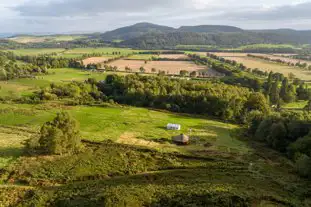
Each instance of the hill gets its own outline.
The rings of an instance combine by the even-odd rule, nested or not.
[[[110,40],[108,41],[117,40],[125,40],[133,38],[136,38],[142,35],[144,35],[148,33],[160,33],[171,32],[175,30],[174,28],[170,27],[164,26],[148,23],[139,23],[134,25],[120,28],[115,30],[111,31],[105,33],[100,36],[103,40]]]
[[[183,26],[178,29],[178,31],[190,32],[207,33],[213,33],[230,32],[242,32],[243,30],[237,27],[230,26],[216,25],[199,25],[197,26]]]
[[[179,32],[170,32],[172,33],[152,34],[147,34],[140,37],[131,39],[120,43],[121,45],[126,46],[135,47],[145,49],[153,49],[172,48],[178,45],[209,45],[221,47],[239,47],[244,45],[257,44],[306,44],[311,42],[307,37],[305,38],[301,38],[300,34],[293,35],[289,35],[277,33],[269,32],[248,32],[226,33],[219,33],[215,34],[211,33],[180,32]]]

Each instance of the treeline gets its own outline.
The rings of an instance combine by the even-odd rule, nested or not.
[[[278,59],[270,58],[266,56],[262,56],[258,55],[249,54],[246,56],[250,57],[264,60],[277,63],[284,64],[289,66],[298,67],[303,69],[307,69],[311,70],[311,65],[306,64],[308,63],[303,63],[299,62],[295,63],[288,61],[286,61],[282,59]]]
[[[254,111],[249,114],[248,121],[248,125],[247,132],[250,139],[267,143],[270,147],[283,153],[284,153],[291,159],[295,162],[296,168],[299,174],[303,176],[311,178],[311,117],[310,113],[292,112],[273,113],[267,116],[259,112]]]
[[[267,82],[264,85],[264,89],[263,91],[267,98],[271,104],[275,104],[278,108],[283,103],[289,103],[294,102],[297,100],[310,100],[311,98],[311,89],[302,81],[298,79],[296,79],[291,83],[288,78],[281,74],[277,73],[270,72],[269,75]]]
[[[14,61],[20,61],[31,64],[35,65],[41,68],[47,68],[45,69],[52,68],[64,68],[68,67],[75,68],[83,68],[82,61],[81,63],[82,58],[74,58],[68,59],[70,58],[55,57],[51,55],[45,55],[45,54],[37,56],[23,55],[16,55],[15,53],[11,52],[2,52],[2,54],[6,56],[9,60]]]
[[[19,62],[15,59],[11,59],[6,53],[2,52],[0,52],[0,80],[8,80],[16,78],[28,77],[32,77],[39,74],[46,74],[47,72],[47,68],[36,65],[37,64]]]
[[[222,81],[227,84],[236,85],[246,87],[251,89],[255,91],[260,91],[263,85],[263,82],[258,79],[259,78],[249,76],[242,72],[248,72],[247,68],[242,64],[240,64],[235,61],[226,60],[213,55],[209,54],[209,58],[208,56],[204,57],[194,54],[189,54],[189,56],[195,63],[200,64],[206,65],[210,67],[216,71],[222,74],[226,75],[226,77],[222,78]]]
[[[48,88],[41,90],[38,94],[41,100],[51,100],[57,98],[70,98],[70,101],[76,104],[84,104],[102,101],[112,100],[117,103],[143,107],[149,107],[162,109],[179,112],[210,115],[228,121],[232,121],[240,123],[244,122],[245,118],[250,111],[254,110],[258,110],[264,113],[268,113],[269,107],[265,98],[261,93],[253,93],[245,88],[218,83],[214,83],[205,81],[189,81],[158,76],[150,76],[130,75],[126,76],[108,75],[105,81],[98,82],[93,79],[90,79],[84,83],[72,83],[65,85],[52,85]]]

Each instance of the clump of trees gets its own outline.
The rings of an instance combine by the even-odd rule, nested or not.
[[[296,164],[297,171],[303,176],[311,177],[311,115],[307,113],[297,112],[291,112],[273,113],[267,116],[260,112],[253,111],[248,117],[248,128],[247,132],[250,138],[255,140],[267,143],[270,147],[283,153],[286,153],[288,157],[292,159]]]
[[[258,110],[264,113],[269,113],[269,106],[267,101],[263,95],[259,93],[252,93],[249,89],[241,87],[228,85],[221,83],[216,83],[205,81],[188,80],[177,79],[161,76],[143,76],[138,74],[128,75],[129,76],[108,75],[104,81],[97,82],[96,80],[90,79],[83,83],[73,82],[66,85],[59,85],[51,84],[49,87],[38,92],[37,95],[41,100],[68,99],[70,104],[89,104],[100,103],[104,101],[111,100],[117,103],[145,107],[150,107],[169,110],[175,112],[183,112],[188,113],[210,115],[228,121],[243,123],[247,114],[253,110]]]
[[[41,128],[39,136],[36,136],[30,139],[26,143],[26,150],[31,153],[44,154],[64,154],[77,152],[81,147],[81,141],[79,133],[79,129],[77,121],[71,117],[69,113],[65,112],[60,112],[62,113],[58,113],[54,120],[45,123]]]

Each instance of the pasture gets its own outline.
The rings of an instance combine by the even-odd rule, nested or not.
[[[49,69],[49,75],[37,76],[35,79],[31,78],[27,78],[5,81],[0,81],[0,97],[4,97],[17,98],[28,94],[33,91],[38,90],[43,87],[46,87],[52,83],[62,84],[63,83],[68,83],[74,81],[83,81],[89,78],[94,78],[98,80],[102,80],[106,77],[109,72],[105,73],[101,72],[93,72],[85,70],[74,69],[68,68],[62,68],[58,69]]]
[[[108,47],[104,47],[102,48],[76,48],[68,50],[65,51],[65,54],[85,54],[100,53],[104,53],[107,55],[112,55],[114,51],[115,52],[120,52],[120,55],[126,55],[131,54],[135,52],[139,52],[140,51],[135,51],[129,48],[118,48]],[[119,55],[118,53],[117,55]]]
[[[9,40],[14,41],[20,43],[35,43],[52,42],[57,42],[68,41],[72,41],[83,38],[83,36],[77,35],[60,35],[42,36],[29,36],[25,35],[27,36],[19,36],[11,38],[8,38]]]
[[[247,153],[249,149],[245,143],[234,138],[230,137],[230,130],[236,128],[236,126],[207,119],[200,117],[192,116],[185,114],[178,114],[158,111],[141,108],[109,105],[95,107],[77,106],[69,107],[56,103],[48,103],[39,105],[16,105],[0,104],[1,109],[0,126],[7,127],[24,127],[30,130],[34,131],[38,130],[43,123],[49,120],[59,111],[63,110],[67,111],[80,122],[80,126],[82,138],[91,141],[97,141],[112,140],[119,143],[148,147],[162,151],[173,151],[190,152],[194,150],[201,150],[206,149],[207,144],[209,150],[240,153]],[[192,144],[187,146],[179,147],[171,143],[171,137],[181,133],[185,133],[191,135],[192,139]],[[177,123],[182,125],[181,131],[174,131],[165,129],[168,123]],[[190,134],[189,129],[192,129]]]
[[[9,51],[15,53],[17,55],[27,55],[32,56],[44,54],[59,53],[61,53],[65,51],[65,49],[61,48],[47,48],[41,49],[42,48],[38,49],[22,49],[10,50],[6,50],[4,51]]]
[[[194,63],[190,61],[147,61],[147,64],[145,61],[139,60],[118,60],[110,63],[111,66],[116,66],[119,70],[124,71],[125,71],[126,66],[127,67],[131,68],[133,72],[139,72],[141,67],[143,67],[147,73],[152,73],[152,68],[156,69],[156,72],[160,71],[164,71],[168,74],[172,74],[177,75],[181,70],[185,70],[190,72],[193,71],[206,71],[208,70],[206,66],[201,66]]]

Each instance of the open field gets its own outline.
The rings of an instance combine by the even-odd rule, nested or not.
[[[245,57],[250,53],[238,53],[222,52],[213,52],[211,53],[220,57]]]
[[[193,71],[205,71],[207,70],[206,66],[201,66],[197,65],[190,61],[148,61],[146,64],[145,61],[135,60],[118,60],[111,63],[109,64],[112,66],[116,66],[120,70],[124,71],[126,66],[127,67],[131,68],[134,72],[139,72],[139,68],[142,67],[146,70],[146,72],[150,73],[152,72],[152,68],[154,68],[158,71],[164,71],[169,73],[170,74],[179,74],[180,70],[185,70],[190,72]]]
[[[187,55],[183,54],[162,54],[158,57],[163,58],[165,58],[179,60],[179,59],[183,60],[185,59],[189,59],[189,58]]]
[[[153,54],[135,54],[133,55],[132,55],[126,58],[128,60],[152,60],[153,56],[154,57],[156,58],[160,56]]]
[[[18,55],[34,55],[47,54],[56,53],[60,53],[64,51],[65,51],[65,49],[59,48],[45,48],[43,49],[25,49],[9,50],[5,50],[8,51],[13,52]]]
[[[79,48],[71,49],[66,51],[65,54],[84,54],[97,53],[101,53],[112,54],[114,52],[119,52],[122,54],[120,55],[125,55],[132,54],[134,52],[138,52],[140,51],[135,51],[129,48],[120,48],[106,47],[104,48]]]
[[[298,101],[300,102],[295,102],[284,105],[283,108],[288,109],[296,109],[301,110],[307,105],[308,101]]]
[[[311,61],[300,60],[287,57],[279,56],[275,55],[263,54],[254,54],[256,55],[269,58],[273,60],[281,60],[287,62],[294,63],[292,64],[301,63],[308,63],[306,64],[311,65]]]
[[[83,38],[83,36],[75,35],[53,35],[49,36],[19,36],[11,38],[7,38],[10,40],[20,43],[33,43],[54,42],[71,41]]]
[[[246,67],[251,68],[253,69],[258,68],[264,71],[271,71],[281,73],[285,75],[286,77],[289,73],[293,73],[297,78],[304,80],[311,80],[311,71],[307,71],[296,67],[287,66],[276,63],[269,62],[264,60],[260,60],[255,58],[245,57],[228,57],[228,59],[237,61],[239,63],[243,63]]]
[[[308,199],[300,200],[300,194],[304,195],[309,190],[302,187],[307,185],[306,181],[296,176],[292,173],[290,165],[287,160],[282,160],[276,152],[263,148],[254,148],[246,142],[229,135],[237,126],[193,115],[171,113],[132,107],[115,106],[90,107],[82,106],[70,107],[51,102],[39,105],[11,104],[0,104],[2,109],[0,119],[0,140],[2,144],[0,156],[0,167],[6,167],[1,180],[8,181],[7,185],[0,187],[0,201],[14,205],[22,200],[21,206],[27,206],[29,200],[34,207],[45,202],[57,207],[65,199],[74,195],[70,202],[81,203],[85,206],[93,206],[94,202],[121,206],[124,202],[132,206],[142,206],[147,203],[155,203],[166,204],[173,199],[181,200],[185,196],[177,197],[187,192],[189,196],[183,199],[196,201],[199,195],[205,199],[215,199],[222,207],[224,202],[228,203],[237,202],[256,203],[252,206],[301,206],[300,202],[308,202]],[[83,151],[72,155],[52,156],[23,156],[21,143],[35,133],[43,123],[53,118],[56,112],[61,110],[67,111],[80,122],[80,128],[83,139],[94,141],[112,140],[115,142],[86,143]],[[191,127],[191,145],[179,146],[171,143],[171,137],[183,132],[188,134]],[[182,125],[182,131],[168,131],[165,127],[167,123],[178,123]],[[28,187],[34,196],[26,197],[23,193]],[[165,196],[169,195],[167,199],[153,200]],[[100,194],[106,199],[101,200]],[[291,193],[298,188],[297,193]]]
[[[73,81],[83,81],[89,78],[94,78],[98,80],[102,80],[106,77],[109,72],[104,73],[100,72],[92,72],[84,70],[75,69],[67,68],[62,68],[58,69],[49,69],[50,75],[38,76],[34,79],[28,78],[6,81],[0,81],[0,97],[12,97],[10,98],[18,97],[29,94],[29,92],[40,89],[42,87],[46,87],[52,83],[58,83],[56,84],[67,83]]]
[[[82,138],[93,141],[113,140],[120,143],[136,145],[143,145],[147,147],[156,148],[162,151],[164,150],[173,151],[177,150],[186,151],[206,149],[203,144],[210,143],[209,150],[223,150],[226,152],[246,153],[248,150],[246,144],[236,139],[232,139],[229,134],[231,129],[235,128],[236,126],[202,118],[188,115],[171,113],[131,107],[86,107],[82,106],[72,107],[62,107],[57,104],[50,104],[33,106],[29,105],[14,105],[0,104],[0,106],[3,110],[0,119],[0,125],[20,127],[21,126],[34,130],[39,128],[44,122],[48,120],[59,110],[65,110],[71,113],[80,123]],[[193,138],[193,144],[188,146],[178,147],[169,143],[172,137],[184,133],[188,134],[190,127],[192,130],[191,135]],[[182,130],[178,131],[166,130],[167,123],[177,123],[182,125]],[[168,143],[160,144],[159,139]]]
[[[106,57],[93,57],[85,59],[83,61],[84,66],[85,65],[92,64],[103,63],[103,62],[108,60],[110,58]]]

